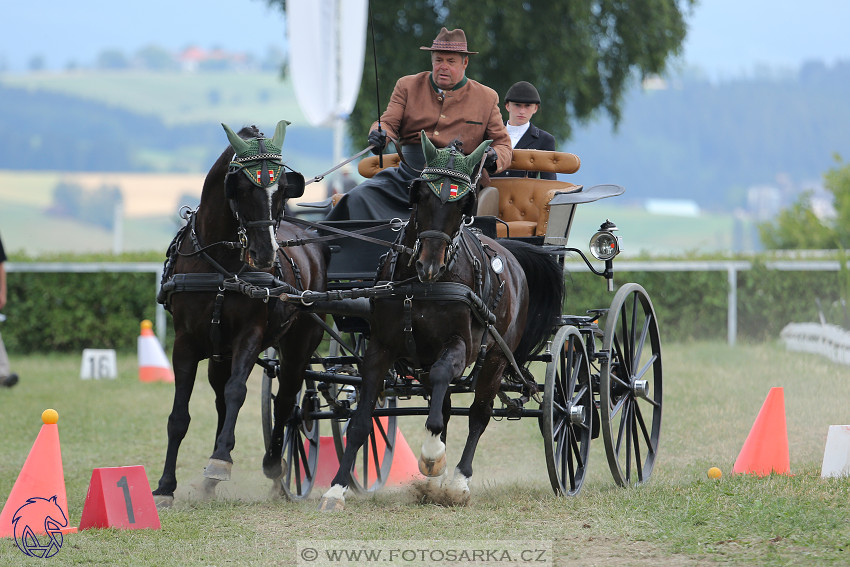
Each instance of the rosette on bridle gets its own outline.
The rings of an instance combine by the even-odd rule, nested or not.
[[[282,119],[276,126],[274,136],[270,141],[262,136],[246,140],[241,138],[226,125],[222,124],[235,153],[229,165],[228,173],[243,172],[253,184],[265,188],[278,181],[283,167],[282,156],[282,147],[285,136],[285,131],[290,122]]]
[[[485,140],[468,156],[461,152],[462,143],[456,140],[446,148],[437,149],[427,137],[423,129],[420,136],[426,163],[420,177],[439,198],[443,204],[460,199],[473,189],[480,175],[484,155],[492,140]],[[477,174],[473,180],[473,173]]]

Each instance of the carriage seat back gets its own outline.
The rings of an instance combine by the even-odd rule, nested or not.
[[[479,208],[478,215],[491,214],[503,220],[507,225],[499,223],[496,228],[499,237],[541,237],[547,234],[550,215],[550,201],[558,192],[570,192],[579,190],[580,186],[565,181],[510,177],[495,177],[490,179],[490,186],[495,187],[498,192],[498,211],[489,211]],[[519,149],[513,151],[512,162],[508,169],[534,172],[575,173],[580,167],[580,161],[577,155],[571,153],[539,150]]]
[[[493,215],[505,222],[507,226],[501,223],[497,224],[497,236],[523,237],[543,236],[547,233],[551,200],[559,192],[577,190],[577,186],[571,183],[554,180],[519,178],[493,178],[490,185],[498,190],[498,212]],[[490,212],[479,210],[479,216]]]

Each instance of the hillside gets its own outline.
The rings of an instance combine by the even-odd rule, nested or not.
[[[581,182],[587,185],[610,182],[626,186],[625,200],[638,205],[651,198],[693,199],[704,209],[724,211],[746,208],[748,187],[768,185],[775,187],[782,202],[787,203],[802,190],[814,186],[833,163],[833,154],[850,156],[850,141],[845,132],[850,119],[850,61],[829,67],[813,61],[794,74],[755,76],[716,84],[688,74],[655,83],[653,89],[635,89],[627,94],[622,120],[616,132],[606,119],[576,128],[575,136],[563,146],[582,158]],[[225,143],[219,122],[241,125],[252,123],[269,130],[281,118],[292,121],[284,150],[289,163],[310,177],[332,166],[332,133],[329,128],[309,128],[295,102],[290,84],[272,73],[250,72],[161,73],[133,71],[0,74],[0,130],[28,134],[0,139],[0,169],[46,169],[72,171],[123,171],[204,172]],[[354,140],[346,154],[360,150],[362,140]]]
[[[652,89],[636,89],[627,94],[622,121],[615,132],[606,120],[578,127],[574,138],[562,147],[581,156],[582,168],[571,180],[588,186],[611,182],[625,186],[627,192],[614,202],[591,205],[600,213],[576,218],[585,228],[572,231],[581,246],[605,216],[612,216],[626,235],[627,252],[758,248],[752,237],[752,219],[793,200],[800,191],[817,185],[836,153],[850,159],[850,138],[845,135],[850,119],[850,62],[829,67],[813,62],[792,75],[766,75],[714,84],[690,75],[654,82]],[[124,226],[125,248],[162,249],[172,237],[178,198],[191,191],[174,187],[166,196],[131,183],[129,175],[178,174],[200,179],[227,143],[219,122],[237,126],[253,123],[268,132],[280,118],[291,121],[283,151],[286,162],[309,178],[332,167],[332,130],[307,126],[297,106],[290,85],[272,73],[204,72],[200,73],[112,72],[77,71],[54,73],[0,74],[0,130],[7,134],[0,142],[0,169],[4,172],[0,194],[0,227],[6,241],[15,239],[19,231],[48,222],[68,235],[86,232],[85,245],[67,237],[58,242],[71,248],[111,250],[112,236],[84,226],[65,226],[43,216],[56,181],[71,175],[100,173],[81,185],[89,189],[113,175],[120,176],[128,218]],[[642,211],[649,199],[679,199],[695,201],[704,213],[699,217],[657,216]],[[770,208],[752,200],[750,187],[770,187]],[[21,249],[57,246],[56,238],[16,242]],[[140,199],[156,209],[146,216],[130,214]],[[48,174],[35,191],[24,172]],[[343,149],[346,156],[360,149],[361,139]],[[144,178],[163,189],[161,178]]]

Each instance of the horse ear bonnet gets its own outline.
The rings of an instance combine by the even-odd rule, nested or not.
[[[453,145],[445,148],[436,149],[422,130],[420,135],[427,166],[422,171],[421,178],[440,199],[444,203],[458,200],[467,194],[472,188],[473,183],[472,175],[492,141],[488,140],[481,143],[470,155],[466,156]]]
[[[282,166],[282,146],[285,136],[286,126],[290,124],[287,120],[282,120],[277,124],[274,136],[271,140],[260,137],[248,139],[242,139],[226,125],[222,124],[235,154],[231,161],[231,169],[241,169],[252,183],[260,187],[266,187],[273,183],[279,183]],[[235,187],[228,183],[227,198],[235,198]]]

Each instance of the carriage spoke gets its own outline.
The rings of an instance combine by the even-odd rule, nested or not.
[[[638,482],[643,482],[643,467],[641,457],[641,447],[637,423],[637,415],[631,420],[631,426],[634,445],[635,464],[638,477]],[[635,410],[638,408],[635,404]]]
[[[618,400],[611,410],[610,414],[613,421],[617,414],[627,402],[630,396],[626,395],[622,395]]]
[[[394,441],[390,440],[382,421],[378,418],[373,418],[373,432],[375,428],[377,428],[385,445],[388,449],[392,450]]]
[[[655,451],[651,437],[646,425],[640,406],[636,404],[635,408],[637,424],[640,426],[641,433],[646,444],[648,453],[647,457],[648,456],[654,455]]]
[[[625,468],[626,479],[627,483],[631,483],[632,447],[632,432],[633,428],[632,419],[632,406],[630,404],[624,413],[625,437],[626,444],[625,461],[626,459]]]
[[[635,363],[641,360],[646,339],[649,333],[649,329],[652,322],[652,318],[650,317],[645,318],[645,319],[636,350],[634,354],[634,359]]]
[[[575,434],[571,435],[571,440],[573,448],[575,455],[576,464],[578,465],[578,468],[584,468],[585,463],[582,458],[580,449],[579,444],[579,436]]]

